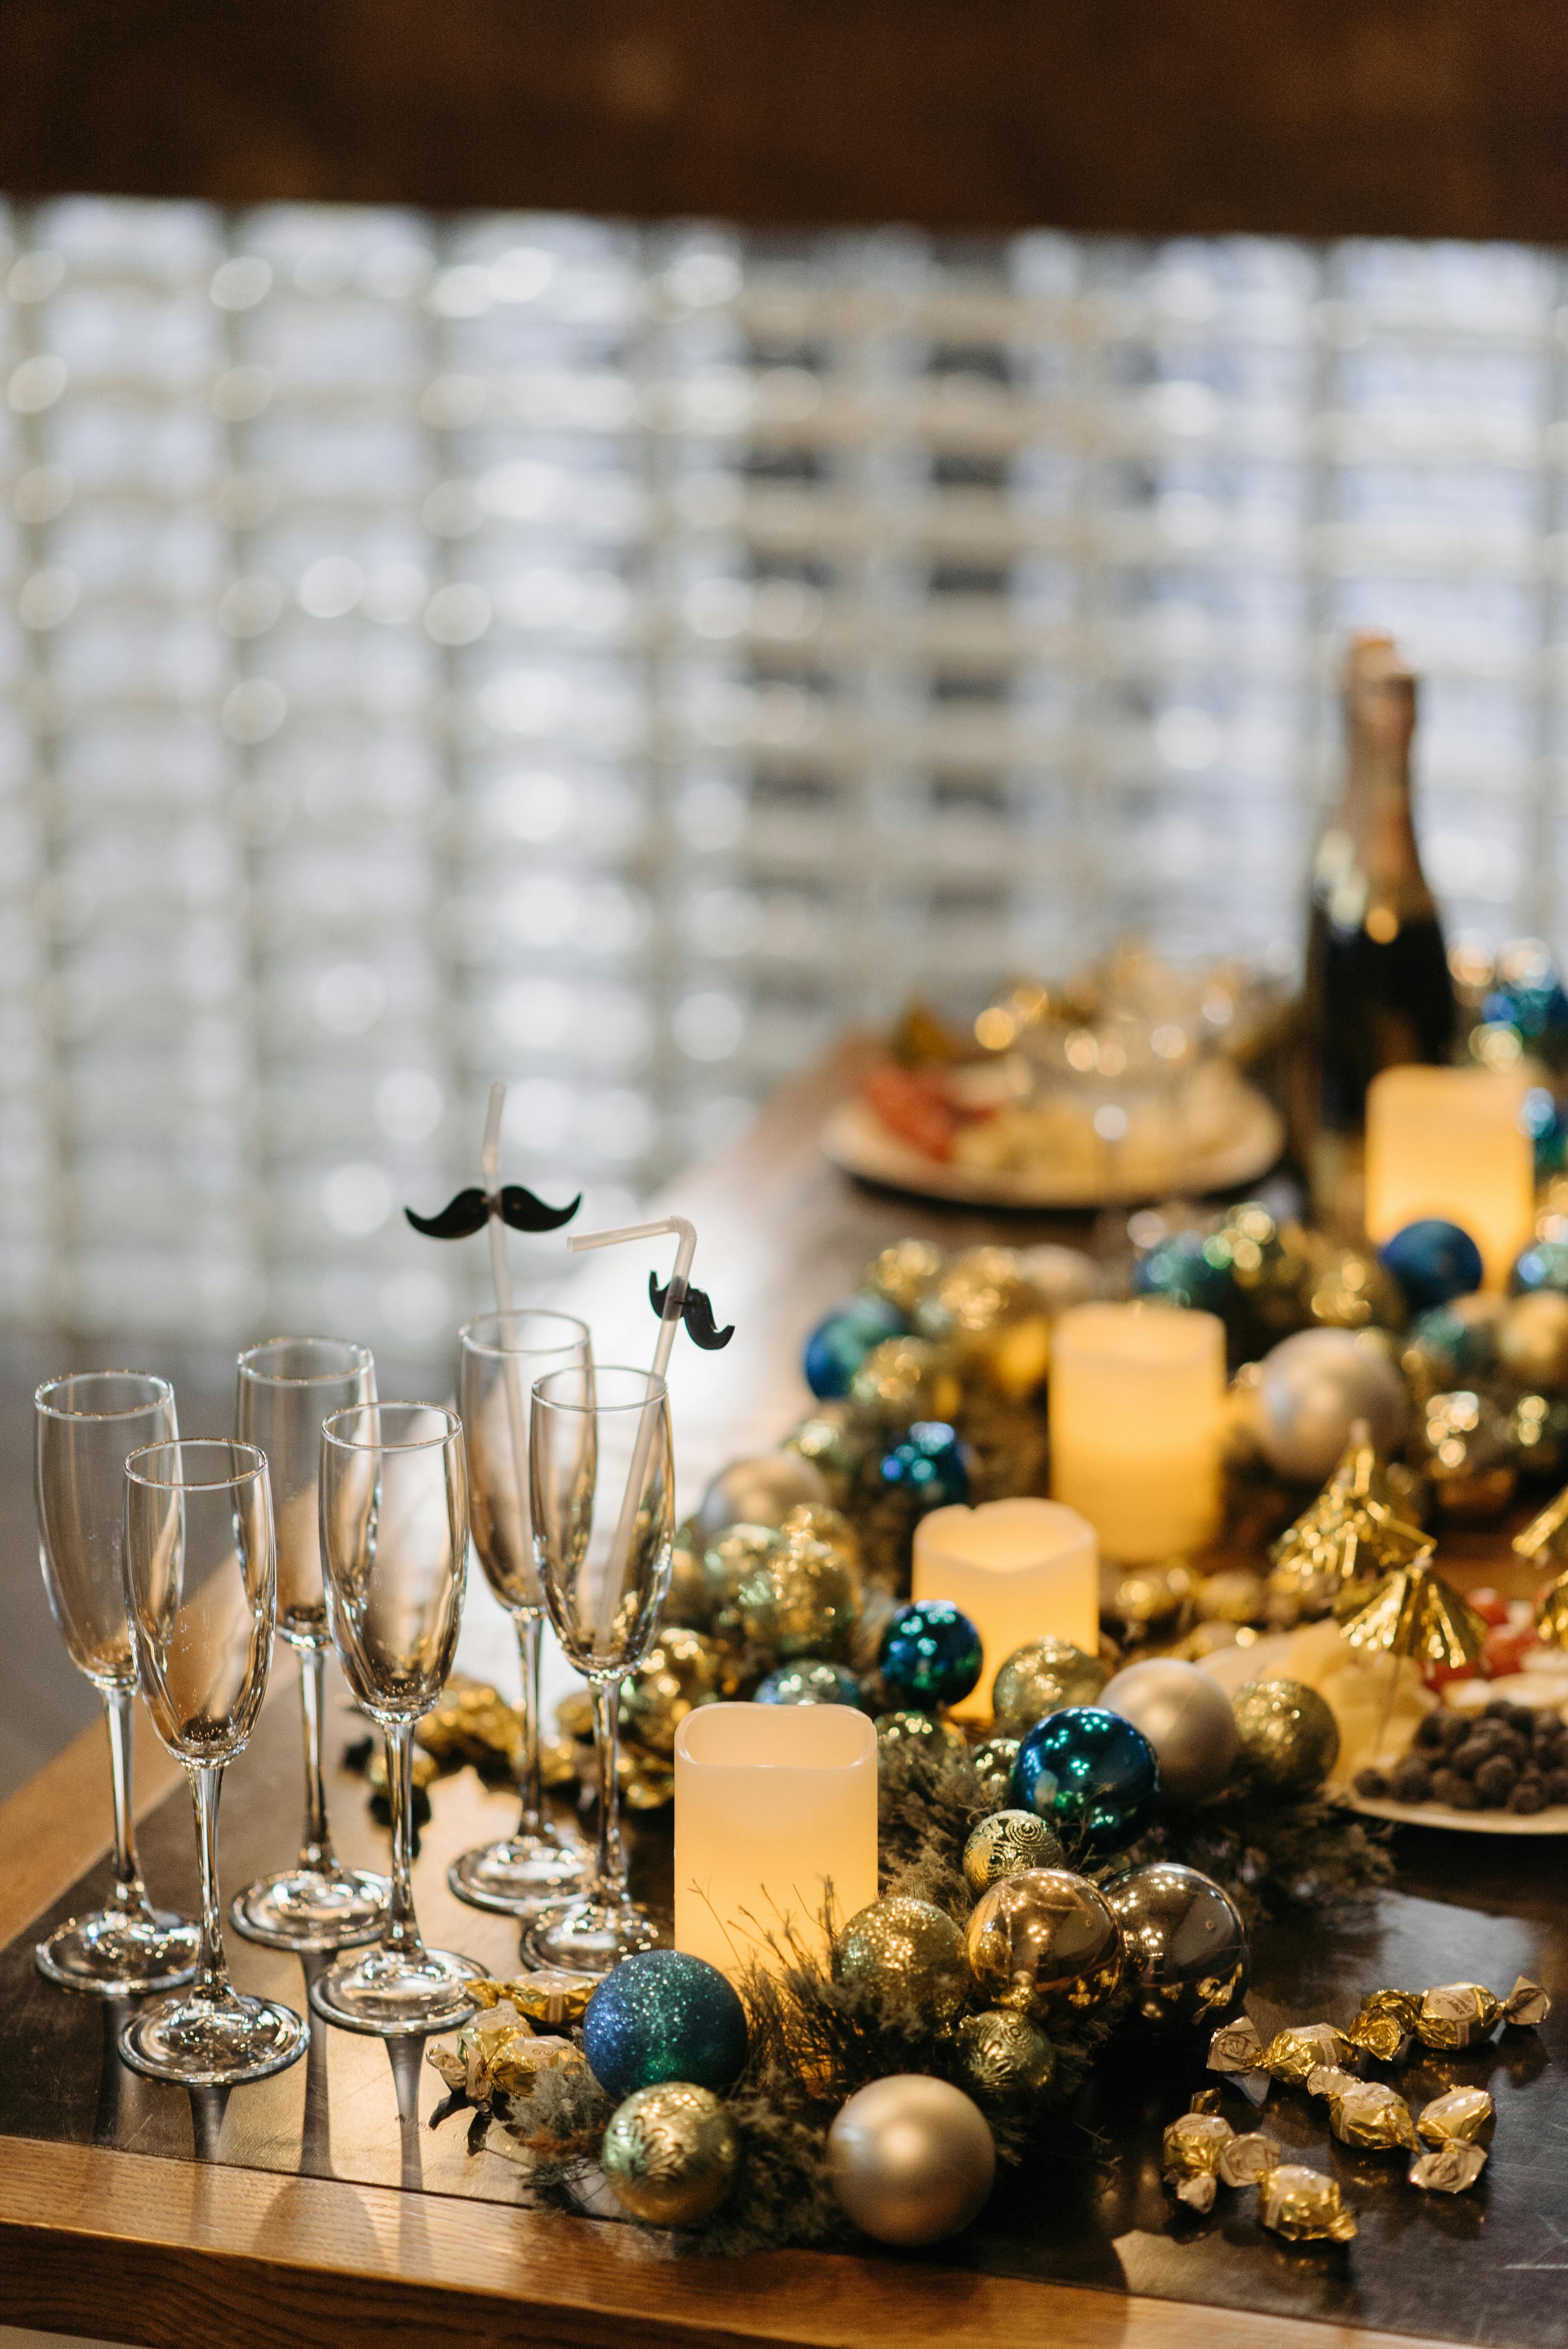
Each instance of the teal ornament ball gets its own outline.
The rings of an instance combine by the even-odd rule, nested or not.
[[[1515,1294],[1526,1294],[1547,1290],[1568,1294],[1568,1241],[1538,1239],[1521,1253],[1513,1267],[1510,1285]]]
[[[1480,1251],[1471,1237],[1455,1223],[1436,1217],[1420,1219],[1404,1227],[1378,1249],[1379,1259],[1398,1279],[1414,1312],[1447,1303],[1450,1299],[1480,1288],[1484,1270]]]
[[[859,1683],[854,1674],[844,1666],[822,1660],[806,1659],[794,1661],[771,1672],[756,1690],[754,1702],[777,1705],[834,1704],[860,1707],[861,1700]]]
[[[857,1296],[832,1310],[811,1332],[805,1345],[802,1368],[812,1394],[820,1400],[837,1400],[848,1395],[854,1373],[870,1352],[887,1339],[907,1333],[909,1324],[899,1309],[885,1299]]]
[[[1159,1299],[1181,1308],[1208,1311],[1222,1316],[1235,1300],[1235,1281],[1229,1244],[1222,1236],[1182,1231],[1155,1244],[1135,1267],[1132,1283],[1135,1294]]]
[[[975,1624],[951,1602],[926,1600],[905,1606],[895,1616],[884,1634],[879,1660],[883,1682],[898,1707],[935,1710],[958,1702],[975,1688],[981,1675],[984,1651]]]
[[[906,1435],[885,1451],[879,1464],[879,1480],[884,1490],[909,1497],[922,1515],[935,1508],[966,1502],[970,1487],[966,1454],[953,1427],[944,1422],[922,1421],[913,1423]]]
[[[1037,1723],[1022,1741],[1014,1769],[1011,1805],[1051,1823],[1069,1850],[1080,1848],[1096,1854],[1119,1850],[1134,1842],[1153,1821],[1160,1795],[1160,1767],[1153,1744],[1133,1723],[1099,1706],[1058,1711]]]
[[[630,1956],[618,1964],[592,1994],[583,2017],[583,2050],[590,2068],[605,2093],[619,2099],[650,2086],[676,2081],[715,2092],[730,2086],[744,2066],[748,2051],[748,2031],[742,2002],[724,1974],[702,1959],[676,1951],[655,1950]]]

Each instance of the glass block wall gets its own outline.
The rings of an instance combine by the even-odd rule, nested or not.
[[[913,988],[970,1010],[1004,976],[1067,968],[1135,926],[1167,947],[1295,955],[1305,856],[1336,766],[1330,679],[1348,627],[1391,626],[1424,669],[1421,829],[1428,868],[1456,929],[1560,939],[1568,643],[1568,288],[1558,255],[1514,248],[1226,240],[1156,244],[1041,235],[954,243],[902,232],[788,238],[499,215],[444,224],[411,213],[67,202],[0,216],[0,1312],[11,1319],[208,1332],[322,1324],[415,1343],[450,1328],[468,1267],[410,1241],[397,1212],[471,1181],[489,1080],[511,1081],[508,1173],[553,1195],[585,1185],[592,1216],[620,1214],[851,1022],[887,1016]]]

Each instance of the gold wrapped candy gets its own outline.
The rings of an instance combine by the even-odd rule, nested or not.
[[[1212,2209],[1221,2158],[1235,2136],[1230,2125],[1213,2107],[1218,2092],[1202,2092],[1194,2098],[1191,2109],[1164,2128],[1162,2142],[1162,2170],[1166,2182],[1186,2206],[1204,2214]]]
[[[1473,2086],[1450,2090],[1426,2104],[1415,2123],[1418,2136],[1435,2144],[1449,2142],[1473,2144],[1479,2142],[1490,2130],[1495,2119],[1495,2104],[1489,2091]]]
[[[1341,2141],[1365,2150],[1387,2150],[1398,2146],[1418,2151],[1418,2138],[1408,2103],[1386,2084],[1344,2078],[1328,2096],[1331,2129]]]
[[[1321,2240],[1346,2241],[1358,2231],[1354,2215],[1343,2207],[1337,2182],[1301,2164],[1280,2164],[1264,2182],[1259,2196],[1258,2216],[1262,2223],[1288,2240],[1296,2241]]]
[[[1550,2000],[1541,1987],[1521,1975],[1506,1999],[1500,2001],[1484,1986],[1462,1982],[1435,1987],[1422,1993],[1414,2028],[1423,2045],[1435,2049],[1465,2048],[1491,2033],[1499,2021],[1527,2027],[1537,2027],[1550,2011]]]
[[[498,2096],[530,2098],[539,2072],[585,2061],[579,2048],[560,2036],[539,2036],[510,2001],[503,2000],[482,2013],[459,2033],[455,2046],[432,2045],[427,2058],[452,2091],[464,2093],[474,2104],[484,2104]]]
[[[544,1968],[511,1980],[481,1980],[470,1985],[470,1994],[478,2007],[488,2010],[508,2001],[531,2024],[546,2024],[553,2028],[579,2024],[600,1978],[565,1969]]]
[[[1288,2028],[1276,2033],[1262,2049],[1255,2064],[1280,2083],[1305,2087],[1312,2074],[1324,2067],[1342,2068],[1349,2050],[1346,2036],[1336,2027],[1326,2023]]]
[[[1260,2067],[1264,2044],[1260,2033],[1251,2018],[1243,2013],[1233,2022],[1221,2025],[1212,2034],[1207,2061],[1208,2068],[1227,2075],[1246,2075]]]
[[[1383,2063],[1401,2061],[1416,2026],[1420,2002],[1418,1995],[1387,1989],[1367,1994],[1345,2033],[1351,2045]]]
[[[1408,2171],[1408,2183],[1426,2189],[1455,2193],[1465,2190],[1480,2177],[1487,2158],[1486,2150],[1478,2145],[1449,2140],[1432,2151],[1419,2154]]]
[[[1262,2183],[1280,2165],[1281,2147],[1263,2131],[1235,2135],[1219,2152],[1218,2172],[1222,2183],[1237,2189]]]

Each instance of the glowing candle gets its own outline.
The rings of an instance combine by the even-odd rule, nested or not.
[[[1105,1557],[1122,1563],[1147,1562],[1200,1547],[1215,1531],[1219,1502],[1218,1452],[1225,1371],[1223,1327],[1215,1316],[1142,1304],[1091,1304],[1071,1309],[1056,1323],[1048,1402],[1053,1495],[1090,1521]]]
[[[1017,1496],[971,1508],[960,1506],[935,1509],[919,1521],[914,1534],[913,1590],[914,1599],[948,1599],[976,1623],[985,1652],[981,1679],[972,1694],[951,1709],[956,1717],[988,1719],[995,1674],[1011,1653],[1028,1641],[1050,1635],[1071,1641],[1091,1656],[1097,1652],[1099,1635],[1099,1560],[1094,1526],[1073,1509],[1046,1499]]]
[[[784,1960],[761,1938],[789,1924],[802,1942],[821,1954],[826,1946],[820,1920],[829,1884],[841,1921],[877,1896],[877,1743],[872,1721],[857,1709],[836,1705],[787,1706],[723,1703],[695,1709],[679,1723],[675,1743],[675,1945],[736,1977],[753,1958],[777,1971]]]
[[[1365,1218],[1368,1236],[1379,1245],[1412,1222],[1433,1216],[1458,1224],[1473,1238],[1481,1254],[1486,1288],[1502,1290],[1512,1263],[1532,1235],[1534,1206],[1533,1150],[1520,1117],[1527,1081],[1518,1072],[1400,1065],[1379,1073],[1367,1088]]]

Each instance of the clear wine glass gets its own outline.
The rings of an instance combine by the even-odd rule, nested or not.
[[[577,1842],[563,1840],[544,1814],[541,1776],[540,1671],[543,1601],[534,1558],[528,1477],[528,1435],[531,1384],[551,1369],[585,1366],[592,1358],[587,1325],[562,1312],[531,1309],[486,1314],[461,1329],[459,1403],[467,1447],[472,1542],[490,1588],[517,1625],[522,1682],[521,1809],[518,1828],[511,1837],[462,1853],[448,1868],[448,1881],[456,1897],[484,1909],[533,1918],[568,1899],[586,1879],[586,1857]]]
[[[667,1392],[663,1381],[646,1371],[586,1362],[552,1371],[534,1383],[531,1416],[531,1489],[535,1555],[550,1619],[568,1660],[592,1684],[599,1779],[598,1838],[594,1879],[585,1897],[525,1930],[523,1953],[536,1963],[605,1974],[626,1955],[659,1945],[660,1930],[627,1893],[619,1828],[617,1744],[620,1682],[645,1656],[656,1632],[670,1578],[674,1525],[674,1468]]]
[[[331,1413],[375,1399],[374,1361],[368,1349],[334,1340],[278,1338],[242,1351],[237,1361],[236,1435],[261,1447],[267,1459],[275,1523],[279,1633],[299,1652],[306,1793],[304,1837],[295,1866],[246,1886],[232,1900],[229,1919],[242,1936],[268,1946],[314,1952],[362,1944],[380,1937],[391,1891],[385,1877],[344,1867],[334,1854],[327,1822],[322,1746],[325,1657],[330,1645],[321,1559],[319,1492],[323,1422]]]
[[[486,1971],[465,1955],[424,1947],[412,1898],[412,1745],[415,1723],[435,1706],[450,1671],[460,1619],[469,1530],[462,1422],[454,1411],[418,1403],[377,1402],[338,1412],[324,1424],[321,1493],[322,1547],[329,1619],[336,1651],[355,1697],[387,1734],[393,1848],[390,1909],[381,1943],[359,1958],[342,1958],[311,1984],[311,2004],[329,2023],[389,2039],[455,2028],[475,2012],[469,1986]]]
[[[195,1982],[142,2007],[121,2033],[121,2054],[137,2071],[191,2086],[227,2086],[277,2073],[296,2060],[308,2042],[308,2025],[294,2010],[276,2002],[237,1993],[230,1983],[223,1950],[218,1875],[217,1825],[222,1771],[246,1746],[264,1696],[275,1631],[276,1571],[271,1495],[265,1457],[254,1445],[222,1440],[161,1442],[133,1453],[124,1464],[124,1569],[129,1617],[141,1691],[161,1743],[187,1768],[195,1808],[201,1887],[201,1948]]]
[[[150,1905],[141,1878],[134,1835],[132,1785],[132,1708],[138,1677],[128,1623],[122,1560],[125,1461],[129,1452],[177,1434],[176,1402],[170,1383],[156,1376],[116,1371],[67,1375],[42,1383],[35,1395],[35,1461],[40,1563],[51,1610],[73,1661],[102,1695],[110,1752],[114,1816],[113,1889],[103,1909],[65,1922],[34,1951],[39,1971],[56,1983],[112,1998],[171,1988],[194,1979],[199,1940],[195,1924]]]

